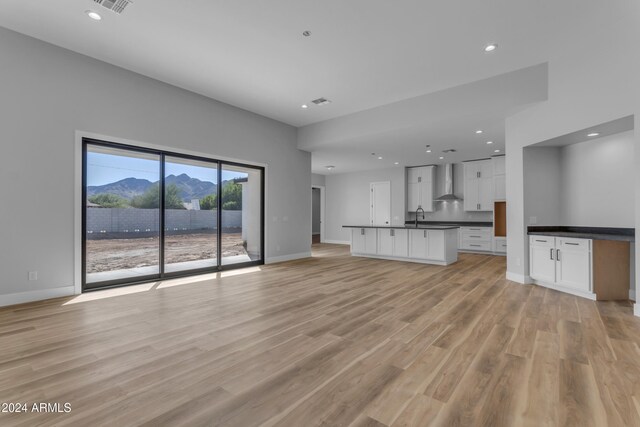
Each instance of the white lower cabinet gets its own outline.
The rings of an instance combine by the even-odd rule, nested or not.
[[[409,252],[408,256],[411,258],[426,259],[441,261],[445,261],[446,255],[446,250],[445,233],[441,230],[409,230]]]
[[[409,257],[412,258],[427,259],[427,230],[409,230]]]
[[[443,266],[451,264],[457,261],[457,248],[458,232],[455,227],[431,229],[388,228],[351,227],[351,255],[439,265]]]
[[[541,284],[590,298],[595,299],[595,294],[592,293],[592,273],[591,240],[571,238],[531,235],[530,240],[530,277]]]
[[[378,229],[378,249],[377,254],[382,256],[403,257],[407,257],[408,253],[408,247],[407,230],[401,229]]]
[[[373,228],[353,228],[352,231],[352,252],[356,253],[365,254],[377,254],[377,229]]]

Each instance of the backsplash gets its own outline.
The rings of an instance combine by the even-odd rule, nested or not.
[[[468,221],[489,222],[493,221],[493,212],[464,212],[464,202],[460,201],[448,201],[446,202],[435,202],[434,205],[435,212],[425,212],[425,220],[430,221]],[[415,213],[408,213],[406,217],[407,220],[415,220]]]

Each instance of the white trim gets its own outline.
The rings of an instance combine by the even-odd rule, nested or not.
[[[445,261],[422,259],[413,258],[381,255],[369,254],[355,253],[351,253],[351,256],[356,257],[379,259],[383,260],[396,261],[416,263],[434,265],[443,266],[447,266],[453,264],[458,260],[448,263]]]
[[[332,244],[349,245],[352,243],[350,241],[336,240],[332,240],[328,239],[323,242],[325,243]]]
[[[30,302],[74,295],[75,286],[66,286],[68,287],[53,288],[3,295],[0,299],[0,307],[8,306]]]
[[[565,287],[555,284],[549,284],[541,281],[533,280],[534,284],[561,292],[567,293],[592,300],[596,300],[596,294],[591,292],[587,292],[567,287]]]
[[[636,293],[635,289],[630,289],[629,292],[629,300],[636,301]]]
[[[312,185],[311,187],[312,189],[316,188],[320,190],[320,233],[311,233],[314,235],[320,234],[320,242],[325,244],[325,238],[326,204],[325,186],[317,185]],[[312,213],[312,221],[313,219],[313,211]],[[313,220],[311,226],[313,228]]]
[[[506,278],[507,280],[522,284],[531,284],[532,280],[530,276],[520,274],[507,271],[506,274]]]
[[[640,303],[636,303],[635,305],[634,303],[634,315],[638,317],[640,317]]]
[[[312,253],[310,252],[305,252],[301,253],[286,255],[275,257],[267,258],[265,263],[267,264],[271,264],[283,262],[312,257]]]

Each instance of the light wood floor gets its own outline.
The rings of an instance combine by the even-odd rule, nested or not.
[[[0,414],[0,425],[115,426],[142,425],[325,426],[640,426],[640,321],[632,316],[630,303],[598,303],[533,286],[520,285],[505,281],[505,258],[466,254],[453,266],[441,267],[349,257],[346,246],[316,245],[314,258],[210,277],[203,281],[185,280],[16,306],[0,310],[0,402],[71,402],[71,414]]]

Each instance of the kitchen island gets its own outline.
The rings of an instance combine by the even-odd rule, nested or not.
[[[351,255],[356,256],[439,265],[448,265],[457,261],[458,245],[458,226],[448,225],[410,225],[388,226],[356,225],[346,225],[342,228],[351,228]]]

